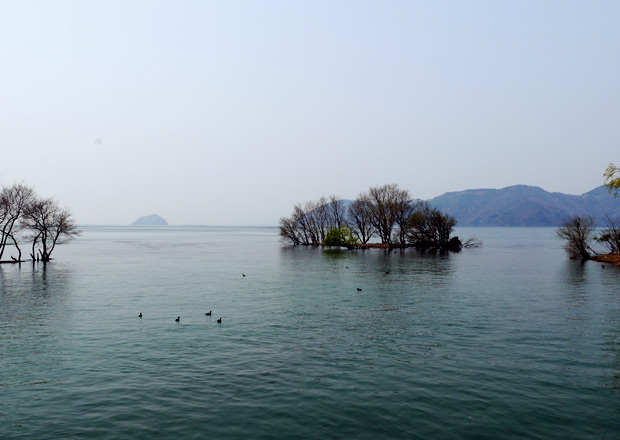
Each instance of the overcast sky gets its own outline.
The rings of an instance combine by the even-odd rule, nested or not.
[[[10,1],[0,1],[0,185],[23,181],[70,208],[79,224],[129,224],[142,215],[157,213],[173,224],[240,225],[277,225],[279,217],[290,215],[293,204],[333,194],[352,199],[371,186],[394,183],[423,199],[470,188],[499,188],[516,184],[537,185],[549,191],[582,194],[602,184],[602,173],[610,161],[620,164],[620,1],[614,1],[173,1]]]

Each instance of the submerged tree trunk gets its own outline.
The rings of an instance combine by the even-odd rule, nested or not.
[[[11,236],[13,242],[18,252],[18,256],[17,261],[21,266],[21,262],[22,252],[19,246],[15,237],[13,236]]]

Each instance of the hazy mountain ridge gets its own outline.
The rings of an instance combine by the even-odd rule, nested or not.
[[[433,206],[455,217],[459,226],[557,226],[566,218],[576,215],[593,215],[598,225],[603,225],[602,217],[606,214],[610,214],[615,217],[620,217],[620,198],[614,198],[603,185],[581,195],[573,195],[556,192],[549,192],[539,187],[524,185],[516,185],[500,189],[470,189],[462,191],[445,193],[427,201]],[[352,204],[353,200],[343,199],[346,209]]]
[[[614,216],[620,216],[620,199],[616,199],[602,186],[581,195],[572,195],[556,192],[550,193],[539,187],[523,185],[516,185],[500,189],[473,189],[456,192],[449,192],[429,200],[430,204],[454,216],[458,221],[459,226],[557,226],[566,218],[575,215],[593,215],[600,225],[603,214],[610,214]]]

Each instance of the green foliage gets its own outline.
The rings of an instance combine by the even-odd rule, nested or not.
[[[344,227],[338,228],[334,227],[329,229],[326,234],[322,244],[326,246],[340,246],[356,244],[358,241],[358,239],[352,235],[352,231],[348,228],[343,226]]]
[[[620,190],[620,167],[615,166],[613,163],[610,163],[603,175],[604,179],[605,177],[604,185],[608,190],[609,192],[614,194],[614,197],[618,197],[618,194]]]

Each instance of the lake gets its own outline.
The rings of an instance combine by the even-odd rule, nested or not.
[[[460,237],[476,236],[484,246],[449,255],[424,254],[412,249],[388,251],[377,249],[351,251],[282,246],[276,228],[174,227],[119,227],[87,226],[77,241],[58,247],[50,264],[0,265],[0,439],[155,439],[159,438],[278,439],[620,439],[620,269],[593,262],[583,263],[568,260],[552,228],[460,228]]]

